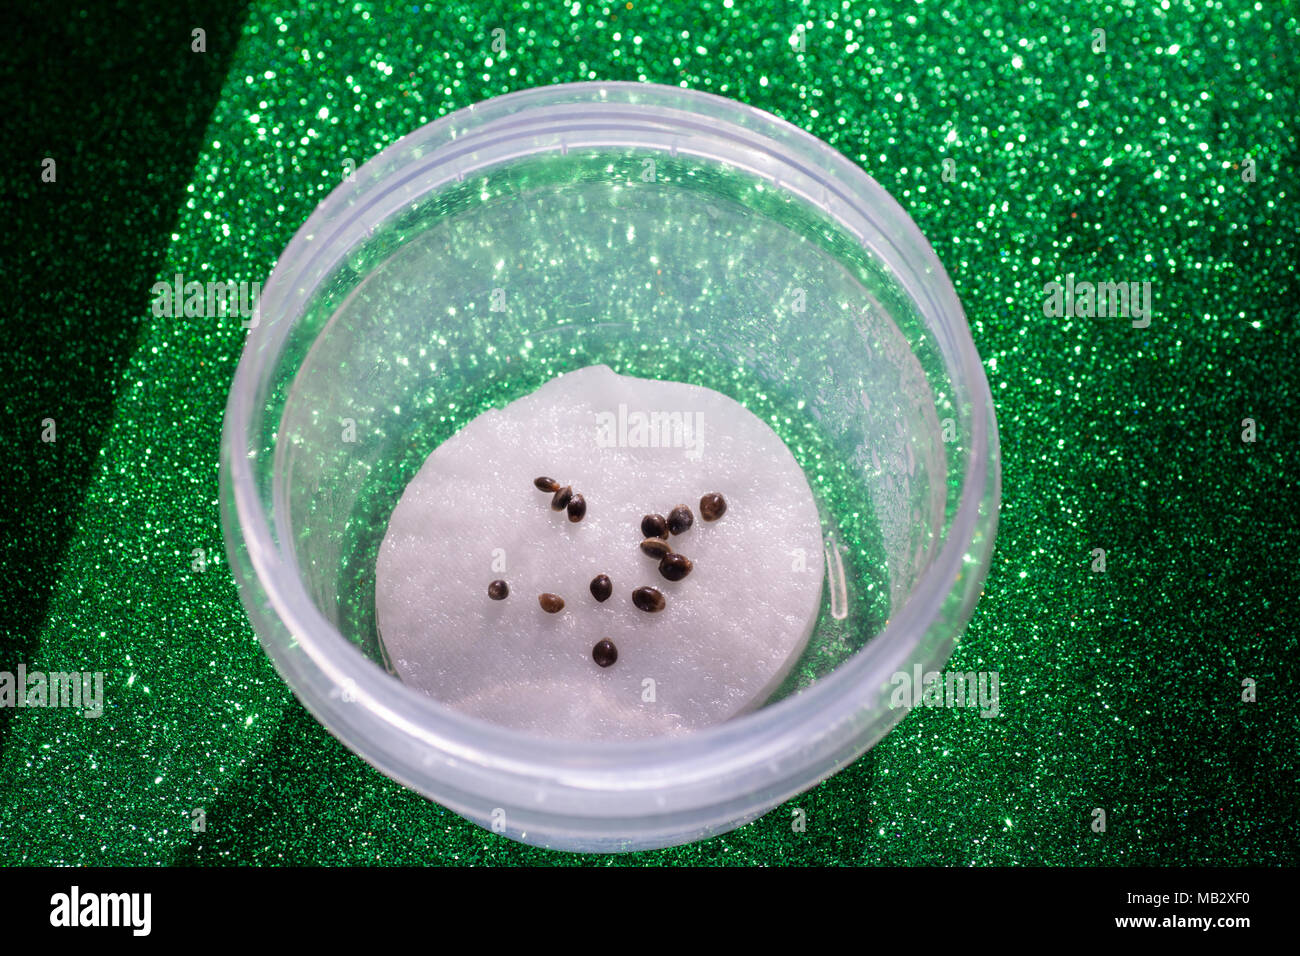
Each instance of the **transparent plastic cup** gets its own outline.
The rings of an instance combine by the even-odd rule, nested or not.
[[[955,292],[930,246],[901,208],[862,171],[824,143],[765,112],[713,95],[649,84],[585,83],[527,90],[464,109],[403,137],[334,189],[295,236],[268,280],[231,389],[222,439],[221,506],[227,546],[243,603],[262,643],[299,699],[334,735],[382,772],[482,826],[529,844],[581,851],[625,851],[686,843],[738,827],[848,765],[881,738],[906,712],[891,704],[895,675],[938,670],[973,611],[991,560],[1000,492],[998,440],[990,391]],[[634,375],[648,368],[725,391],[766,413],[810,473],[825,527],[824,608],[807,648],[784,689],[757,711],[689,734],[622,743],[543,738],[478,721],[402,684],[387,666],[374,621],[374,554],[401,491],[428,454],[475,409],[504,405],[559,371],[600,363]]]

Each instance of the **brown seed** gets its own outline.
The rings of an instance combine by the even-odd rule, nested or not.
[[[567,503],[568,521],[576,523],[582,521],[586,513],[587,508],[585,498],[580,494],[574,493]]]
[[[640,544],[640,549],[648,556],[659,559],[671,553],[672,549],[667,542],[657,537],[650,537],[643,540]]]
[[[674,535],[680,535],[690,528],[693,523],[693,515],[689,507],[684,504],[678,504],[669,514],[667,522],[669,531]]]
[[[641,531],[644,538],[658,537],[666,540],[668,536],[668,521],[660,514],[649,514],[644,516],[641,522]]]
[[[551,503],[552,510],[557,511],[561,511],[565,509],[573,495],[571,486],[564,486],[555,491]]]
[[[693,563],[683,555],[678,553],[672,553],[663,557],[659,565],[659,571],[664,578],[670,581],[680,581],[693,571]]]
[[[598,574],[590,583],[590,591],[593,597],[599,602],[605,602],[612,594],[612,583],[610,578],[604,574]]]
[[[547,477],[539,477],[534,479],[534,484],[537,489],[544,492],[552,493],[558,490],[560,486],[555,479]]]
[[[565,604],[564,600],[558,595],[551,593],[543,593],[539,595],[539,604],[544,611],[551,614],[557,613],[564,608]]]
[[[488,595],[491,600],[498,601],[503,600],[509,595],[509,588],[507,582],[503,580],[495,580],[490,583],[488,587]]]
[[[654,587],[644,586],[633,590],[632,595],[632,601],[637,608],[646,612],[655,613],[663,610],[666,604],[664,594]]]
[[[702,496],[699,503],[700,515],[704,521],[715,521],[724,515],[728,507],[725,498],[719,493],[714,492]]]
[[[604,668],[611,666],[617,661],[618,655],[617,649],[611,640],[607,639],[603,639],[594,646],[592,653],[593,660],[601,667]]]

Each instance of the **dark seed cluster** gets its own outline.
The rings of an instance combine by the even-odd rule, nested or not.
[[[659,561],[658,569],[662,577],[671,582],[681,581],[693,571],[693,562],[683,554],[677,553],[669,543],[669,536],[683,535],[694,524],[694,514],[684,502],[673,507],[666,518],[658,513],[643,515],[640,527],[643,537],[639,546],[642,552]],[[642,610],[652,613],[663,610],[666,602],[662,593],[651,587],[641,587],[633,592],[633,603]],[[713,492],[702,496],[699,503],[700,516],[707,522],[716,521],[726,512],[727,504],[721,493]]]
[[[659,561],[658,569],[662,577],[671,582],[681,581],[693,571],[693,562],[683,554],[677,553],[669,543],[670,536],[683,535],[694,524],[694,514],[686,504],[679,504],[672,508],[667,517],[657,513],[643,515],[640,526],[642,537],[640,548],[646,555]],[[581,522],[585,516],[587,507],[584,495],[548,476],[534,478],[533,484],[538,490],[552,495],[550,506],[555,511],[566,511],[570,522]],[[632,591],[632,601],[635,607],[647,613],[659,613],[667,606],[663,592],[651,586],[641,586]],[[701,496],[698,511],[705,522],[717,521],[727,510],[726,499],[719,493],[713,492]],[[611,666],[618,660],[618,650],[607,637],[593,646],[592,659],[602,669]],[[589,586],[590,593],[597,602],[604,603],[612,595],[613,586],[608,574],[600,573],[592,579]],[[546,591],[538,596],[539,605],[545,613],[556,614],[566,606],[562,597]],[[504,600],[510,592],[505,580],[495,580],[488,585],[488,597],[495,601]]]
[[[574,492],[571,486],[567,485],[562,486],[553,478],[542,476],[534,479],[533,484],[538,490],[552,494],[550,506],[553,511],[567,511],[569,521],[575,523],[582,521],[586,514],[587,506],[584,496],[580,493]]]

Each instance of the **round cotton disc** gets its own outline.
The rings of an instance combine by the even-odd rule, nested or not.
[[[405,490],[390,520],[377,562],[376,611],[381,642],[401,679],[453,708],[498,724],[552,737],[615,739],[678,733],[715,724],[763,704],[784,678],[810,637],[820,608],[822,543],[818,512],[804,474],[775,432],[736,401],[701,386],[621,376],[603,365],[561,375],[527,396],[479,416],[434,450]],[[659,562],[641,552],[641,518],[651,513],[666,515],[680,503],[695,515],[690,528],[667,543],[694,563],[692,572],[676,583],[661,577]],[[583,521],[571,522],[532,481],[546,475],[582,494],[588,507]],[[642,585],[657,588],[665,598],[664,610],[650,614],[634,606],[631,592]],[[702,520],[699,498],[714,491],[724,496],[728,508],[718,521]],[[615,643],[618,661],[604,668],[593,661],[593,647],[604,638]],[[600,573],[611,577],[614,594],[601,604],[588,585]],[[538,605],[540,593],[559,594],[565,607],[552,615]],[[491,601],[487,586],[496,579],[508,582],[509,597]]]

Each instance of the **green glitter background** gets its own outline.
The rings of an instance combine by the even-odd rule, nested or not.
[[[1293,479],[1297,397],[1296,39],[1295,6],[1269,3],[811,3],[775,7],[736,4],[345,4],[308,14],[273,5],[189,4],[83,12],[56,3],[6,18],[1,141],[7,185],[3,209],[18,246],[5,256],[4,445],[7,497],[1,670],[106,670],[105,716],[88,721],[57,710],[0,711],[0,863],[1079,864],[1297,863],[1296,570]],[[297,704],[256,643],[225,567],[216,504],[219,425],[244,332],[228,320],[153,318],[150,287],[159,276],[262,281],[292,234],[345,171],[417,126],[481,99],[530,86],[589,79],[671,82],[733,97],[784,117],[850,156],[899,200],[934,246],[963,302],[994,393],[1002,439],[1004,490],[997,549],[982,599],[949,667],[1001,672],[1001,717],[985,720],[968,710],[918,709],[854,766],[747,827],[697,845],[618,857],[586,857],[525,847],[483,831],[381,776],[335,741]],[[1044,319],[1043,284],[1071,274],[1087,280],[1153,281],[1154,315],[1146,330],[1119,319]],[[208,53],[189,53],[191,27],[208,29]],[[58,183],[39,181],[44,156],[58,159]],[[45,417],[57,420],[58,442],[39,441]],[[1107,549],[1106,573],[1089,571],[1095,547]],[[1241,702],[1242,679],[1257,681],[1258,701]],[[207,549],[208,570],[192,572],[192,549]],[[1091,832],[1094,807],[1107,810],[1106,833]],[[1246,417],[1259,423],[1256,443],[1240,440]],[[807,812],[806,832],[790,828],[794,807]],[[505,54],[491,51],[494,28],[505,29]],[[205,833],[189,826],[196,807],[206,812]]]

